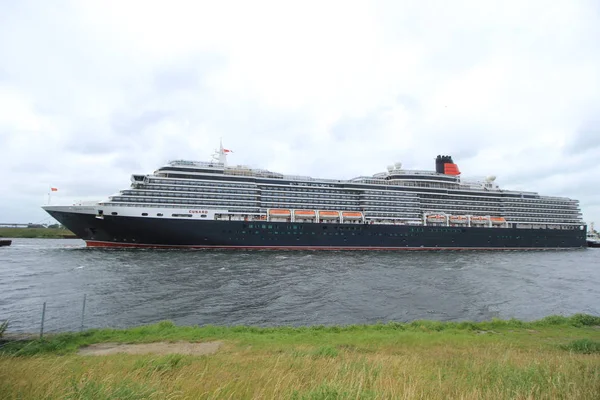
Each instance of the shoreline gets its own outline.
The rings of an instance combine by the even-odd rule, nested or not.
[[[324,325],[288,325],[266,326],[242,325],[218,325],[214,324],[200,325],[176,325],[173,321],[165,320],[156,323],[138,325],[125,328],[87,328],[82,331],[68,331],[44,333],[44,338],[65,335],[71,340],[75,340],[79,336],[89,337],[93,334],[109,335],[132,334],[150,335],[149,338],[156,337],[150,333],[160,332],[165,328],[175,331],[183,332],[196,331],[201,333],[206,330],[212,333],[227,334],[241,332],[249,332],[255,334],[266,334],[279,332],[289,334],[304,333],[312,331],[317,332],[333,333],[363,331],[385,331],[390,330],[401,331],[432,332],[457,331],[487,331],[502,328],[534,329],[541,327],[566,327],[579,328],[592,327],[600,332],[600,316],[582,313],[577,313],[570,316],[556,315],[550,315],[536,320],[526,321],[514,318],[508,319],[493,318],[489,320],[475,321],[466,320],[460,321],[444,321],[419,319],[407,322],[393,321],[368,324]],[[10,324],[0,341],[6,342],[8,337],[14,337],[16,341],[21,340],[37,340],[39,332],[10,332]]]
[[[23,228],[0,227],[0,238],[5,239],[77,239],[77,236],[67,229],[59,228],[31,228],[27,227]]]

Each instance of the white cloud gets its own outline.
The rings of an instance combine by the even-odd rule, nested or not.
[[[600,200],[590,188],[599,182],[600,132],[595,128],[600,105],[600,55],[596,49],[600,36],[599,5],[590,1],[527,2],[462,0],[457,2],[311,1],[291,5],[278,1],[85,1],[44,2],[31,0],[7,5],[0,19],[0,167],[9,172],[0,201],[0,220],[27,221],[46,218],[38,206],[49,185],[58,186],[61,199],[102,198],[127,186],[130,172],[150,172],[170,158],[207,159],[221,137],[234,151],[231,161],[290,173],[345,178],[378,172],[394,161],[403,161],[406,168],[432,169],[435,154],[453,154],[465,175],[497,174],[501,186],[581,199],[585,219],[600,221]]]

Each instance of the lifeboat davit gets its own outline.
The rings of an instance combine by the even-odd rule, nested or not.
[[[319,218],[322,219],[334,219],[339,218],[340,214],[339,211],[319,211]]]
[[[428,215],[427,217],[427,221],[430,222],[444,222],[446,221],[446,217],[443,215],[439,215]]]
[[[362,212],[342,212],[342,215],[345,220],[351,220],[362,219],[363,217],[363,216]]]
[[[279,217],[287,217],[291,215],[291,210],[287,209],[271,209],[268,211],[270,216]]]
[[[461,215],[453,215],[449,217],[449,219],[451,223],[460,224],[464,224],[468,222],[467,216]]]
[[[306,218],[313,218],[317,215],[316,214],[315,210],[294,210],[294,215],[295,217]]]

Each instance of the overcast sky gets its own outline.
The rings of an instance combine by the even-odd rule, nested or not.
[[[293,174],[343,179],[380,172],[391,163],[400,162],[409,169],[433,169],[436,154],[452,155],[466,178],[494,174],[500,187],[580,199],[585,221],[600,223],[600,9],[598,0],[532,1],[305,1],[300,2],[268,1],[61,1],[0,0],[0,167],[2,171],[0,222],[50,221],[39,207],[45,203],[50,186],[59,188],[51,202],[69,204],[77,200],[100,200],[129,186],[131,173],[150,173],[170,159],[208,160],[222,136],[224,145],[234,151],[228,161]]]

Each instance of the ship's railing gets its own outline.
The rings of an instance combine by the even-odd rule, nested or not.
[[[315,178],[307,176],[295,175],[284,175],[284,179],[286,179],[294,181],[303,181],[320,183],[337,183],[350,182],[347,180],[343,179],[339,179],[319,178]]]
[[[516,194],[534,196],[538,196],[540,195],[536,192],[521,191],[509,190],[503,190],[504,193],[511,194]]]
[[[181,166],[202,167],[223,168],[226,166],[222,163],[216,161],[212,162],[195,161],[183,160],[172,160],[167,163],[172,166]]]
[[[484,187],[486,183],[486,181],[485,180],[475,179],[461,179],[460,185],[463,186],[469,186]]]
[[[501,198],[501,201],[505,203],[508,202],[517,202],[536,203],[540,203],[557,202],[563,205],[573,206],[577,207],[579,203],[579,200],[574,200],[567,198],[555,197],[537,196],[533,198],[529,197],[520,198],[522,197],[509,197]],[[520,194],[517,191],[516,194]]]
[[[353,178],[348,182],[355,183],[365,183],[369,184],[386,185],[397,185],[401,182],[394,182],[382,179],[371,177],[366,176],[362,176],[360,177]]]
[[[285,178],[290,180],[297,181],[314,181],[315,179],[309,176],[293,175],[285,175]]]
[[[224,173],[227,175],[246,176],[263,177],[280,179],[283,178],[283,174],[278,173],[263,169],[255,169],[244,166],[237,166],[235,167],[225,167]]]
[[[545,200],[559,201],[566,202],[578,202],[578,200],[573,200],[565,197],[549,196],[540,196],[540,199]]]
[[[394,174],[394,175],[398,174],[411,175],[422,175],[433,176],[440,175],[445,176],[444,174],[440,174],[436,172],[432,171],[420,170],[404,170],[394,169],[391,171],[389,171],[389,174]]]
[[[75,206],[93,206],[97,205],[101,203],[101,201],[77,201],[72,204]]]

